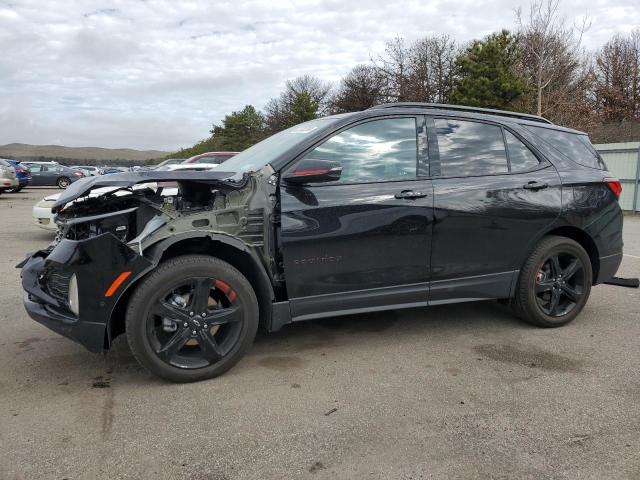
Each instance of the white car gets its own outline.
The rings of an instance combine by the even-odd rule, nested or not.
[[[57,193],[46,197],[34,206],[32,212],[35,225],[43,229],[53,231],[57,231],[58,227],[55,221],[55,215],[52,211],[53,206],[62,193]],[[117,189],[117,187],[104,187],[92,191],[89,196],[96,197]],[[177,194],[177,188],[164,188],[161,195],[172,196]],[[134,189],[147,188],[157,188],[157,183],[150,183],[148,184],[140,184],[133,187]],[[128,191],[125,190],[115,193],[115,195],[127,195]]]
[[[54,220],[54,215],[51,209],[53,205],[60,195],[58,192],[57,194],[53,194],[46,197],[34,206],[32,212],[36,226],[48,230],[57,231],[57,226]]]

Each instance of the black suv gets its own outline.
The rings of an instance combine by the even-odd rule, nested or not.
[[[60,231],[54,244],[29,256],[21,265],[25,307],[33,319],[97,352],[108,348],[116,335],[124,333],[137,360],[155,374],[174,381],[192,381],[213,377],[231,368],[250,347],[260,324],[272,332],[291,322],[357,313],[490,299],[508,300],[516,315],[540,327],[557,327],[574,319],[584,307],[592,286],[611,279],[622,260],[622,212],[617,202],[622,184],[612,177],[585,134],[555,125],[543,118],[514,113],[448,105],[420,104],[386,104],[365,111],[317,119],[285,130],[242,152],[213,171],[153,171],[86,178],[71,185],[54,205]]]

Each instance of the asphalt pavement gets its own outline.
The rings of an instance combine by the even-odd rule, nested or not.
[[[18,270],[13,267],[29,252],[46,246],[54,236],[33,226],[30,211],[35,202],[56,189],[30,188],[20,193],[0,196],[0,479],[184,478],[189,479],[359,479],[494,478],[569,479],[640,478],[640,291],[605,285],[594,288],[586,308],[573,324],[557,329],[537,329],[518,320],[495,301],[353,316],[287,326],[275,334],[260,334],[250,354],[224,376],[200,383],[181,385],[163,382],[139,367],[122,336],[107,355],[94,354],[29,319],[24,310]],[[625,218],[625,257],[619,275],[640,277],[640,217]]]

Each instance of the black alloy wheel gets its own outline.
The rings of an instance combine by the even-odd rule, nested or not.
[[[543,327],[557,327],[569,323],[582,311],[589,297],[593,278],[591,259],[583,247],[572,239],[559,236],[546,236],[535,247],[521,269],[513,298],[511,302],[514,313],[529,323]]]
[[[128,341],[135,358],[151,372],[165,379],[178,382],[188,382],[202,380],[220,375],[237,363],[251,346],[256,334],[259,321],[258,302],[254,291],[247,279],[231,265],[217,258],[203,255],[186,255],[166,260],[137,285],[127,307],[126,320],[126,332]]]
[[[584,294],[584,284],[585,280],[584,267],[580,258],[570,252],[558,252],[544,260],[536,277],[535,292],[539,306],[546,315],[560,317],[569,313],[580,303]]]
[[[215,363],[225,356],[237,340],[240,333],[243,306],[236,292],[222,280],[205,277],[199,277],[185,281],[180,281],[156,296],[155,300],[150,306],[147,317],[147,332],[148,340],[155,352],[164,361],[178,368],[201,368]]]

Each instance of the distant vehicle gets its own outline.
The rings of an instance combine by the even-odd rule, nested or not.
[[[221,164],[213,163],[195,163],[189,164],[184,163],[176,165],[170,165],[166,167],[166,171],[183,171],[187,170],[196,171],[203,171],[212,170],[219,167]]]
[[[0,193],[18,188],[19,184],[14,167],[10,164],[8,160],[0,159]]]
[[[154,170],[165,170],[167,166],[176,164],[180,164],[183,163],[185,159],[181,158],[174,158],[172,159],[168,159],[164,161],[157,165],[150,167]]]
[[[40,228],[53,231],[57,230],[57,226],[54,221],[54,215],[52,211],[52,206],[58,198],[60,194],[53,194],[46,197],[35,205],[32,210],[32,214],[36,225]]]
[[[100,171],[100,175],[106,175],[115,173],[119,173],[128,172],[129,170],[128,168],[124,167],[104,167],[99,170]]]
[[[31,186],[57,186],[62,189],[65,189],[74,182],[86,176],[82,171],[67,167],[54,162],[23,162],[30,170],[32,177]]]
[[[75,169],[80,170],[86,175],[84,176],[96,176],[100,175],[100,172],[98,167],[94,166],[72,166],[71,168]]]
[[[17,193],[20,191],[30,183],[32,179],[31,173],[27,167],[23,165],[19,161],[10,159],[5,159],[14,168],[19,184],[18,188],[11,189],[6,192],[13,193]]]
[[[211,164],[220,164],[238,154],[240,152],[208,152],[193,156],[182,162],[184,164],[202,163]]]

